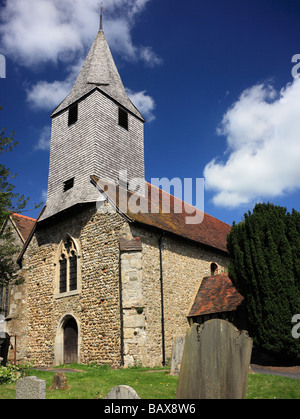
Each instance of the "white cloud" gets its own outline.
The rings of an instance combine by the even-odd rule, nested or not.
[[[161,65],[163,61],[160,57],[158,57],[151,47],[142,47],[140,50],[140,55],[141,59],[145,62],[147,66],[151,67],[155,67],[157,65]]]
[[[244,91],[237,102],[228,110],[224,117],[217,134],[227,136],[227,160],[223,162],[215,159],[205,167],[204,174],[207,189],[214,191],[213,201],[215,205],[233,208],[244,204],[248,204],[258,200],[271,199],[285,194],[300,188],[300,142],[299,138],[300,126],[300,80],[297,79],[278,92],[270,85],[260,84]]]
[[[51,130],[50,126],[44,126],[40,134],[39,140],[34,148],[34,150],[38,150],[47,151],[50,149],[51,131]]]
[[[58,106],[59,103],[65,98],[72,88],[72,84],[69,84],[68,81],[63,81],[61,82],[57,81],[50,83],[45,81],[41,81],[27,90],[27,99],[30,104],[36,109],[51,110]]]
[[[57,63],[58,61],[71,62],[79,55],[85,53],[87,47],[91,45],[99,25],[99,8],[95,0],[7,0],[1,10],[3,22],[0,26],[1,46],[10,57],[15,57],[21,64],[29,67],[50,62]],[[135,46],[132,40],[131,33],[136,21],[136,16],[142,12],[150,0],[106,0],[105,5],[104,27],[106,35],[113,50],[128,60],[142,60],[147,64],[156,65],[161,63],[161,59],[148,47]]]
[[[45,189],[43,189],[41,195],[41,199],[43,203],[44,201],[44,204],[47,200],[47,190]]]
[[[133,103],[139,110],[144,117],[150,122],[154,120],[155,118],[153,112],[155,108],[155,103],[154,99],[150,96],[146,95],[146,91],[134,92],[129,89],[126,89],[127,94]]]
[[[67,96],[80,70],[83,61],[95,37],[99,24],[99,8],[95,0],[8,0],[2,8],[2,23],[0,27],[1,45],[11,58],[15,58],[21,64],[28,67],[36,67],[42,64],[63,62],[68,74],[64,80],[56,80],[52,82],[42,80],[27,89],[27,100],[35,109],[52,110]],[[112,51],[128,61],[134,62],[141,61],[151,68],[163,62],[149,46],[135,46],[132,39],[131,32],[135,24],[137,15],[143,11],[150,0],[105,0],[104,29]],[[141,111],[148,115],[149,120],[154,119],[152,112],[154,105],[151,98],[141,92],[132,96],[142,107]]]

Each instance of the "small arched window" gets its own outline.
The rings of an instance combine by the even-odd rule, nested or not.
[[[211,263],[210,267],[211,271],[211,276],[214,276],[218,274],[218,265],[215,263]]]
[[[68,235],[65,240],[61,242],[61,244],[59,247],[59,261],[57,271],[57,279],[56,294],[60,295],[65,293],[74,292],[78,290],[79,282],[79,265],[79,256],[77,247],[73,239]]]

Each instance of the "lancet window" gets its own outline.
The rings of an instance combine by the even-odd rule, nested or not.
[[[79,257],[77,249],[75,244],[73,240],[68,236],[62,243],[60,247],[59,268],[58,270],[59,274],[58,282],[59,294],[62,294],[78,290],[78,261]]]

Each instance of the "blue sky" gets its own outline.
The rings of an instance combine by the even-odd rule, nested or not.
[[[145,161],[147,182],[154,178],[205,178],[205,211],[229,224],[240,221],[246,211],[252,210],[255,202],[268,201],[300,211],[299,193],[300,181],[300,80],[292,76],[292,57],[300,53],[300,2],[296,0],[185,0],[105,0],[104,30],[124,84],[147,120],[145,127]],[[0,126],[7,126],[7,132],[15,131],[19,145],[13,152],[1,156],[2,162],[18,175],[14,181],[17,191],[32,198],[25,215],[36,217],[39,211],[29,211],[34,203],[44,200],[47,187],[51,112],[67,94],[98,31],[99,14],[96,0],[1,0],[0,5],[0,53],[6,57],[6,78],[0,78]]]

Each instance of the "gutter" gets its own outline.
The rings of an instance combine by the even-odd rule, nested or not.
[[[121,362],[121,366],[124,367],[124,325],[123,314],[124,316],[123,309],[123,304],[122,297],[123,299],[122,285],[122,281],[121,274],[122,276],[121,255],[121,251],[119,248],[119,289],[120,309],[120,350]]]
[[[165,343],[165,330],[164,303],[164,296],[163,275],[163,270],[162,249],[162,241],[165,235],[164,231],[163,234],[159,237],[158,241],[159,245],[160,265],[160,275],[161,295],[161,323],[162,343],[162,365],[165,366],[166,364]]]

